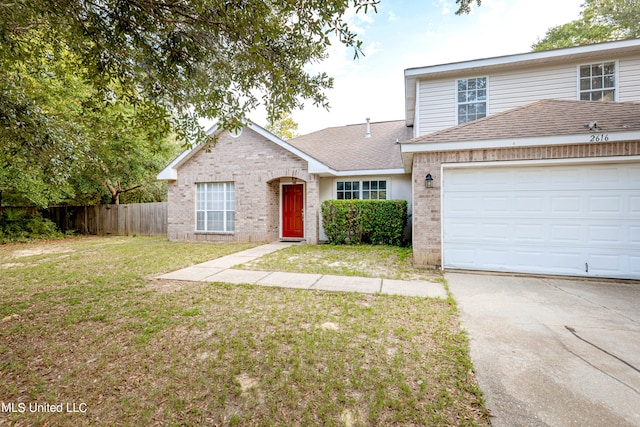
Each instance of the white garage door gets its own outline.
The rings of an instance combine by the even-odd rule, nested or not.
[[[640,163],[586,164],[530,166],[444,168],[443,194],[443,266],[449,268],[640,279]]]

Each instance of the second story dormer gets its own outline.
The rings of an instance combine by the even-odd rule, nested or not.
[[[413,127],[415,137],[423,135],[544,99],[605,101],[640,102],[640,38],[592,45],[482,59],[455,63],[405,69],[405,120],[407,125]]]

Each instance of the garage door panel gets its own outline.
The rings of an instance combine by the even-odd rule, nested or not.
[[[465,213],[469,214],[473,214],[475,212],[475,208],[478,204],[475,195],[457,194],[448,199],[446,203],[446,208],[452,212],[456,212],[457,216]]]
[[[538,273],[634,278],[640,278],[640,163],[621,163],[620,164],[554,165],[527,167],[491,167],[467,169],[445,169],[443,179],[443,267]]]
[[[526,213],[537,214],[543,213],[545,210],[545,197],[542,195],[527,195],[523,196],[519,196],[515,198],[515,206],[512,205],[511,211],[514,209],[520,212]]]
[[[633,247],[640,248],[640,225],[631,225],[627,228],[629,229],[629,233],[625,235],[627,235],[629,239],[630,246]]]
[[[544,241],[545,228],[543,224],[527,223],[518,223],[513,225],[513,236],[515,240],[519,241],[532,242],[536,242],[540,243]]]
[[[597,254],[589,256],[588,267],[592,274],[603,275],[616,274],[623,266],[621,262],[625,260],[621,257],[614,253],[609,254]]]
[[[616,214],[620,212],[621,202],[621,196],[602,196],[598,195],[596,196],[591,196],[589,199],[589,208],[590,212],[594,214],[603,213],[612,213]]]
[[[486,197],[481,201],[484,211],[489,212],[499,213],[503,213],[508,212],[509,208],[509,198],[505,196],[493,196],[491,197]]]
[[[583,243],[583,227],[579,225],[563,223],[560,223],[548,226],[550,230],[550,239],[547,239],[548,244],[552,244],[555,245],[560,244],[564,246],[568,244],[575,245]]]
[[[550,248],[548,252],[550,256],[549,259],[549,266],[553,269],[557,269],[560,271],[573,271],[578,272],[578,270],[582,270],[586,260],[581,252],[573,250],[567,250],[555,248]]]
[[[540,169],[546,171],[546,178],[544,182],[552,183],[554,186],[559,185],[570,185],[572,188],[578,185],[585,180],[584,171],[580,168],[560,168]]]
[[[562,196],[550,196],[550,207],[553,212],[562,213],[572,214],[574,215],[582,211],[582,198],[575,196],[570,196],[564,195]]]
[[[617,245],[623,242],[627,239],[624,233],[624,225],[592,225],[588,227],[588,241],[597,244],[606,244]]]
[[[628,269],[631,273],[631,276],[636,278],[640,277],[640,254],[636,255],[630,255],[628,258]]]

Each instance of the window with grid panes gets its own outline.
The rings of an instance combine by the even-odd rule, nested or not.
[[[336,196],[338,200],[343,200],[360,199],[360,181],[338,181],[337,184],[337,196]]]
[[[615,92],[616,88],[615,75],[615,62],[602,63],[585,65],[580,66],[579,73],[580,74],[579,83],[580,100],[595,101],[615,101]]]
[[[486,116],[487,112],[487,77],[481,77],[475,78],[461,79],[457,80],[457,106],[458,124],[466,123]]]
[[[200,183],[196,185],[196,231],[209,232],[232,232],[235,228],[235,191],[233,182],[220,182],[218,183]]]
[[[382,180],[377,181],[362,181],[362,199],[377,199],[384,200],[387,198],[386,193],[387,195],[386,181]]]

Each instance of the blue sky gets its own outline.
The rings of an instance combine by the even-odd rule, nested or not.
[[[365,15],[348,13],[348,21],[363,42],[366,57],[353,61],[353,51],[335,42],[330,49],[328,59],[310,68],[315,71],[326,72],[335,79],[334,88],[328,93],[331,111],[315,108],[309,103],[303,111],[293,111],[293,118],[299,125],[299,133],[304,134],[328,127],[364,122],[367,116],[373,121],[404,119],[404,70],[408,68],[527,52],[538,38],[542,38],[548,28],[568,22],[578,17],[584,0],[483,0],[480,7],[474,6],[471,15],[457,16],[455,0],[381,0],[377,12]],[[259,125],[265,125],[265,114],[259,110],[249,116]]]

